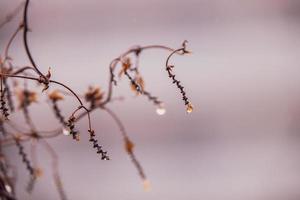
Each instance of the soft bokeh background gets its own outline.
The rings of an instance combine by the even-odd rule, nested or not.
[[[168,53],[159,50],[144,52],[141,58],[141,68],[146,80],[146,88],[166,102],[167,113],[163,116],[156,116],[154,107],[143,97],[135,98],[129,89],[127,80],[123,80],[115,91],[115,96],[126,96],[126,101],[114,103],[110,107],[119,114],[136,145],[136,152],[152,184],[152,191],[144,192],[139,177],[124,151],[120,135],[113,121],[104,113],[98,111],[92,114],[98,135],[111,157],[112,161],[106,162],[101,160],[87,142],[88,137],[84,136],[79,144],[64,136],[49,140],[60,156],[60,170],[69,199],[75,200],[84,199],[164,200],[168,199],[243,200],[263,200],[300,199],[300,160],[299,156],[300,146],[300,25],[300,0],[206,0],[166,1],[114,0],[107,1],[89,0],[82,1],[78,0],[33,0],[30,5],[29,16],[31,32],[29,36],[30,47],[37,63],[44,72],[51,66],[54,78],[64,82],[80,93],[84,92],[88,85],[96,84],[106,88],[108,80],[108,64],[115,57],[132,45],[163,44],[178,48],[184,39],[189,40],[189,48],[194,52],[190,56],[174,58],[177,73],[195,107],[195,111],[191,115],[185,114],[185,109],[177,90],[170,82],[164,69],[164,62]],[[28,179],[24,166],[20,161],[15,146],[5,150],[10,156],[12,163],[18,166],[18,179],[17,191],[20,199],[58,199],[51,176],[49,158],[41,146],[39,159],[45,174],[40,180],[31,196],[23,191]],[[58,125],[48,105],[40,103],[31,108],[38,125],[42,129],[53,129]],[[29,64],[19,35],[12,47],[10,54],[18,66]],[[21,14],[14,21],[0,30],[1,51],[20,20]],[[20,1],[0,0],[0,20],[20,3]],[[68,99],[63,108],[67,114],[76,105],[74,100]],[[80,129],[84,132],[86,124],[84,120],[80,124]],[[13,116],[22,123],[21,117]]]

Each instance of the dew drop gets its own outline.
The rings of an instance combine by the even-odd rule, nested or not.
[[[109,157],[104,157],[103,160],[110,160]]]
[[[6,184],[5,185],[5,189],[8,193],[12,193],[12,189],[10,185]]]
[[[159,105],[156,110],[156,113],[159,115],[164,115],[166,112],[166,110],[163,105]]]
[[[70,131],[64,128],[62,131],[63,135],[67,135],[66,136],[70,135]]]

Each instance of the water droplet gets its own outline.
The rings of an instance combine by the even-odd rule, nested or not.
[[[70,131],[64,128],[62,131],[63,135],[67,135],[66,136],[70,135]]]
[[[104,157],[103,160],[110,160],[109,157]]]
[[[6,184],[5,183],[5,188],[8,193],[12,193],[12,189],[10,185]]]
[[[193,105],[190,103],[188,104],[186,109],[187,113],[191,113],[193,110]]]
[[[166,110],[162,104],[161,104],[157,107],[156,112],[158,115],[164,115],[166,112]]]
[[[151,190],[151,186],[149,181],[146,179],[143,181],[143,185],[144,191],[149,192]]]

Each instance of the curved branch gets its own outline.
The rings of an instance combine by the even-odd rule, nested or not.
[[[14,75],[16,75],[22,73],[27,70],[34,70],[32,71],[36,72],[35,68],[28,66],[24,66],[26,67],[23,67],[12,73]]]
[[[123,124],[119,118],[113,111],[106,107],[102,107],[100,108],[107,112],[116,123],[122,135],[125,146],[126,151],[137,170],[141,179],[142,179],[144,184],[148,182],[146,176],[146,175],[141,165],[133,151],[134,147],[134,145],[126,132],[125,128]]]
[[[24,8],[23,21],[23,27],[24,25],[23,34],[23,40],[26,53],[32,65],[35,69],[38,74],[42,77],[43,77],[44,80],[48,80],[46,76],[42,74],[42,73],[38,68],[30,52],[30,50],[28,44],[27,38],[28,28],[28,19],[27,21],[28,14],[28,10],[29,0],[26,0]]]
[[[3,63],[5,63],[5,61],[9,58],[8,53],[10,47],[13,41],[17,35],[20,30],[21,30],[23,26],[22,25],[18,26],[18,27],[9,40],[9,41],[5,49],[4,54],[4,59]]]
[[[146,46],[140,46],[134,47],[121,54],[120,56],[111,61],[110,65],[109,66],[110,72],[110,76],[108,90],[108,94],[106,98],[101,105],[102,106],[106,105],[111,100],[113,88],[113,83],[115,83],[114,76],[114,71],[117,65],[122,59],[122,58],[127,56],[132,53],[140,54],[142,51],[152,49],[160,49],[173,52],[175,50],[171,48],[166,46],[160,45],[148,45]],[[179,54],[181,53],[177,52],[175,53],[179,53]]]

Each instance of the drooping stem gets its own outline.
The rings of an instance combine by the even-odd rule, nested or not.
[[[12,35],[10,39],[9,40],[8,44],[6,46],[4,53],[4,59],[3,63],[5,63],[5,62],[9,57],[8,52],[11,45],[13,41],[17,35],[18,33],[23,27],[24,26],[20,25],[18,27]]]
[[[16,8],[7,15],[6,16],[2,22],[0,22],[0,29],[6,24],[12,20],[19,12],[21,10],[22,10],[24,3],[25,2],[21,2]]]
[[[56,152],[52,147],[46,140],[42,139],[41,141],[43,142],[45,148],[51,157],[52,168],[53,174],[52,172],[54,182],[57,190],[59,194],[61,200],[67,200],[67,197],[63,187],[63,184],[61,178],[59,174],[59,163],[58,156]]]
[[[150,49],[160,49],[172,52],[175,50],[171,48],[166,46],[160,45],[149,45],[147,46],[138,46],[130,49],[123,53],[118,57],[111,61],[110,66],[109,64],[110,76],[108,86],[108,93],[106,98],[101,105],[101,106],[105,106],[111,100],[113,89],[113,84],[116,84],[116,82],[114,78],[114,71],[116,68],[118,64],[122,59],[123,58],[129,55],[129,54],[138,52],[138,55],[140,55],[142,51]],[[179,54],[181,53],[177,52],[175,53],[179,53]]]
[[[182,100],[183,100],[187,108],[186,109],[187,112],[190,113],[193,111],[193,107],[188,98],[184,89],[184,88],[181,83],[176,77],[175,79],[176,75],[173,72],[174,65],[170,65],[169,62],[169,61],[173,55],[179,52],[181,52],[182,55],[190,53],[190,52],[186,50],[186,45],[187,41],[185,40],[182,45],[182,47],[175,50],[167,57],[165,65],[166,69],[167,72],[170,79],[172,79],[172,83],[175,84],[176,84],[177,88],[179,89],[182,96]]]
[[[28,12],[29,0],[26,0],[24,8],[23,19],[23,27],[24,25],[23,32],[23,40],[26,53],[32,65],[35,69],[38,74],[45,80],[47,80],[47,77],[44,75],[42,73],[38,68],[33,58],[29,48],[27,34],[29,29],[28,28]]]
[[[113,111],[106,107],[101,107],[101,109],[102,109],[108,113],[116,123],[122,135],[125,147],[125,149],[130,158],[132,162],[136,168],[138,172],[140,177],[143,181],[143,182],[147,181],[147,179],[144,171],[141,165],[133,151],[134,147],[134,145],[130,139],[125,129],[125,127],[122,122],[119,118]]]

